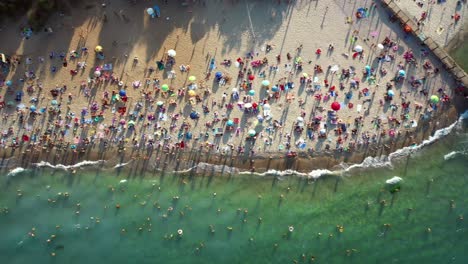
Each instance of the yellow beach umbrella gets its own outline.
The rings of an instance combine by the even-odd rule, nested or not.
[[[193,90],[189,90],[188,93],[189,96],[192,97],[196,96],[196,92]]]
[[[95,52],[102,52],[103,51],[103,47],[99,45],[95,47]]]

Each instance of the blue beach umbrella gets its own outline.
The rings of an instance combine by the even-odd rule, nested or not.
[[[249,92],[248,92],[250,96],[254,96],[255,95],[255,91],[253,90],[249,90]]]
[[[276,86],[274,86],[270,89],[274,92],[278,92],[279,90],[280,89]]]
[[[215,77],[219,79],[220,78],[224,75],[220,72],[216,72]]]
[[[387,96],[393,97],[395,95],[393,90],[388,90],[387,94],[389,95]]]
[[[227,126],[233,126],[234,124],[235,123],[231,120],[228,120],[227,122]]]
[[[124,90],[120,90],[119,93],[119,95],[123,97],[124,96],[126,96],[126,91]]]
[[[399,76],[404,77],[406,76],[406,72],[403,70],[399,70],[398,73]]]
[[[30,109],[31,112],[36,112],[37,109],[35,105],[31,105],[29,109]]]
[[[197,113],[195,112],[191,112],[190,114],[190,118],[193,119],[197,119],[199,117]]]
[[[11,80],[7,80],[9,81],[6,81],[6,85],[9,87],[12,86],[13,82]]]

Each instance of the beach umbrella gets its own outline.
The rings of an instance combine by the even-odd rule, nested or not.
[[[392,90],[388,90],[387,93],[388,96],[393,97],[394,95],[394,91]]]
[[[252,104],[250,103],[246,103],[245,102],[244,107],[248,109],[252,108]]]
[[[121,119],[119,123],[121,125],[125,125],[126,123],[127,122],[123,119]]]
[[[384,49],[384,48],[383,44],[379,43],[377,46],[380,50]]]
[[[319,131],[321,135],[322,135],[326,134],[326,130],[324,129],[322,129]]]
[[[189,76],[188,80],[191,82],[192,82],[196,81],[196,77],[192,75],[193,76]]]
[[[135,121],[131,120],[128,122],[128,126],[133,127],[131,126],[135,126]]]
[[[103,47],[99,45],[95,47],[95,52],[102,52],[103,51]]]
[[[308,73],[303,72],[305,73],[302,74],[304,78],[308,78],[309,77]]]
[[[280,89],[276,86],[274,86],[270,89],[274,92],[278,92],[279,90]]]
[[[271,110],[271,106],[268,104],[264,104],[263,107],[264,110]]]
[[[222,72],[216,72],[215,75],[215,77],[219,79],[220,78],[223,76]]]
[[[248,135],[251,137],[255,136],[256,135],[256,131],[252,129],[251,129],[248,131]]]
[[[126,91],[125,90],[121,90],[120,89],[119,94],[121,97],[126,96]]]
[[[161,87],[161,88],[163,92],[167,92],[169,90],[169,86],[167,84],[163,84]]]
[[[51,103],[51,105],[57,105],[58,104],[57,100],[52,100]]]
[[[341,106],[340,103],[335,101],[335,103],[334,101],[331,105],[331,108],[335,111],[336,111],[340,110]]]
[[[440,99],[439,98],[437,95],[433,95],[430,97],[430,101],[433,103],[438,103]]]
[[[154,14],[154,9],[152,8],[148,8],[146,11],[148,15],[153,16]]]
[[[101,71],[97,70],[94,72],[94,76],[96,77],[100,77],[101,75]]]
[[[28,137],[30,136],[24,135],[22,136],[22,140],[27,142],[27,140],[28,142],[30,138]]]
[[[363,47],[359,45],[357,45],[354,47],[354,51],[358,52],[362,52],[363,51]]]
[[[193,90],[189,90],[188,93],[189,96],[192,97],[196,96],[196,92]]]
[[[31,112],[36,112],[37,109],[35,105],[31,105],[29,109],[30,109]]]
[[[7,80],[9,81],[6,81],[6,85],[9,87],[11,87],[13,83],[11,80]]]
[[[232,88],[232,92],[235,93],[239,92],[238,91],[238,89],[236,88]]]
[[[398,73],[399,76],[404,77],[406,76],[406,72],[403,70],[399,70]]]
[[[251,75],[248,76],[248,78],[251,82],[252,81],[255,79],[255,76],[251,74]]]
[[[191,112],[190,114],[190,118],[193,119],[197,119],[198,118],[198,114],[195,112]]]
[[[296,122],[303,123],[304,122],[304,118],[300,116],[299,117],[298,116],[296,120],[298,121]]]
[[[255,95],[255,91],[253,90],[249,90],[248,94],[251,96],[254,96]]]
[[[132,84],[134,88],[137,88],[141,86],[141,81],[137,80],[138,81],[134,81]]]
[[[167,55],[171,57],[175,57],[176,55],[176,51],[172,49],[170,49],[169,51],[168,49]]]
[[[228,125],[226,126],[233,126],[234,124],[233,120],[228,120],[226,124]]]
[[[161,106],[165,103],[161,101],[157,101],[156,105],[159,106]]]
[[[263,80],[262,83],[263,86],[269,86],[270,85],[270,81],[266,80]]]
[[[339,70],[339,66],[337,65],[333,65],[330,69],[331,72],[337,72]]]
[[[26,106],[25,105],[21,103],[22,104],[18,104],[17,106],[17,110],[18,108],[20,110],[25,108]]]

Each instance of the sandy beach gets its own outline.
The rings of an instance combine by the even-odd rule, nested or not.
[[[23,153],[23,164],[45,160],[68,164],[84,159],[110,159],[116,164],[136,160],[140,166],[164,167],[169,164],[177,170],[187,169],[201,161],[244,169],[260,170],[293,168],[300,171],[332,167],[341,162],[354,163],[362,161],[366,157],[383,155],[401,147],[414,145],[456,120],[465,103],[464,97],[457,94],[459,86],[429,51],[407,32],[403,26],[391,21],[388,11],[377,1],[319,1],[193,1],[169,3],[142,1],[132,4],[127,1],[106,1],[104,7],[100,4],[83,4],[74,8],[71,13],[54,15],[49,22],[50,32],[33,32],[27,39],[21,32],[23,21],[6,23],[1,32],[9,38],[2,42],[0,51],[12,57],[10,72],[0,74],[2,99],[2,147],[4,156]],[[452,26],[451,10],[456,8],[453,3],[431,5],[423,30],[445,46],[462,27],[465,17],[465,3],[460,8],[461,20]],[[422,9],[411,1],[399,1],[400,7],[416,17]],[[161,17],[151,18],[148,9],[159,4]],[[446,28],[445,34],[433,33],[435,24]]]

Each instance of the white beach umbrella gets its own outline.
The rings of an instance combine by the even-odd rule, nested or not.
[[[330,70],[332,72],[337,72],[339,70],[339,66],[337,65],[333,65]]]
[[[377,46],[378,48],[382,50],[383,48],[384,50],[384,47],[380,42]]]
[[[176,55],[176,51],[172,49],[170,49],[169,51],[168,49],[167,55],[171,57],[175,57]]]
[[[359,45],[357,45],[354,47],[354,51],[358,52],[362,52],[363,51],[363,47]]]

